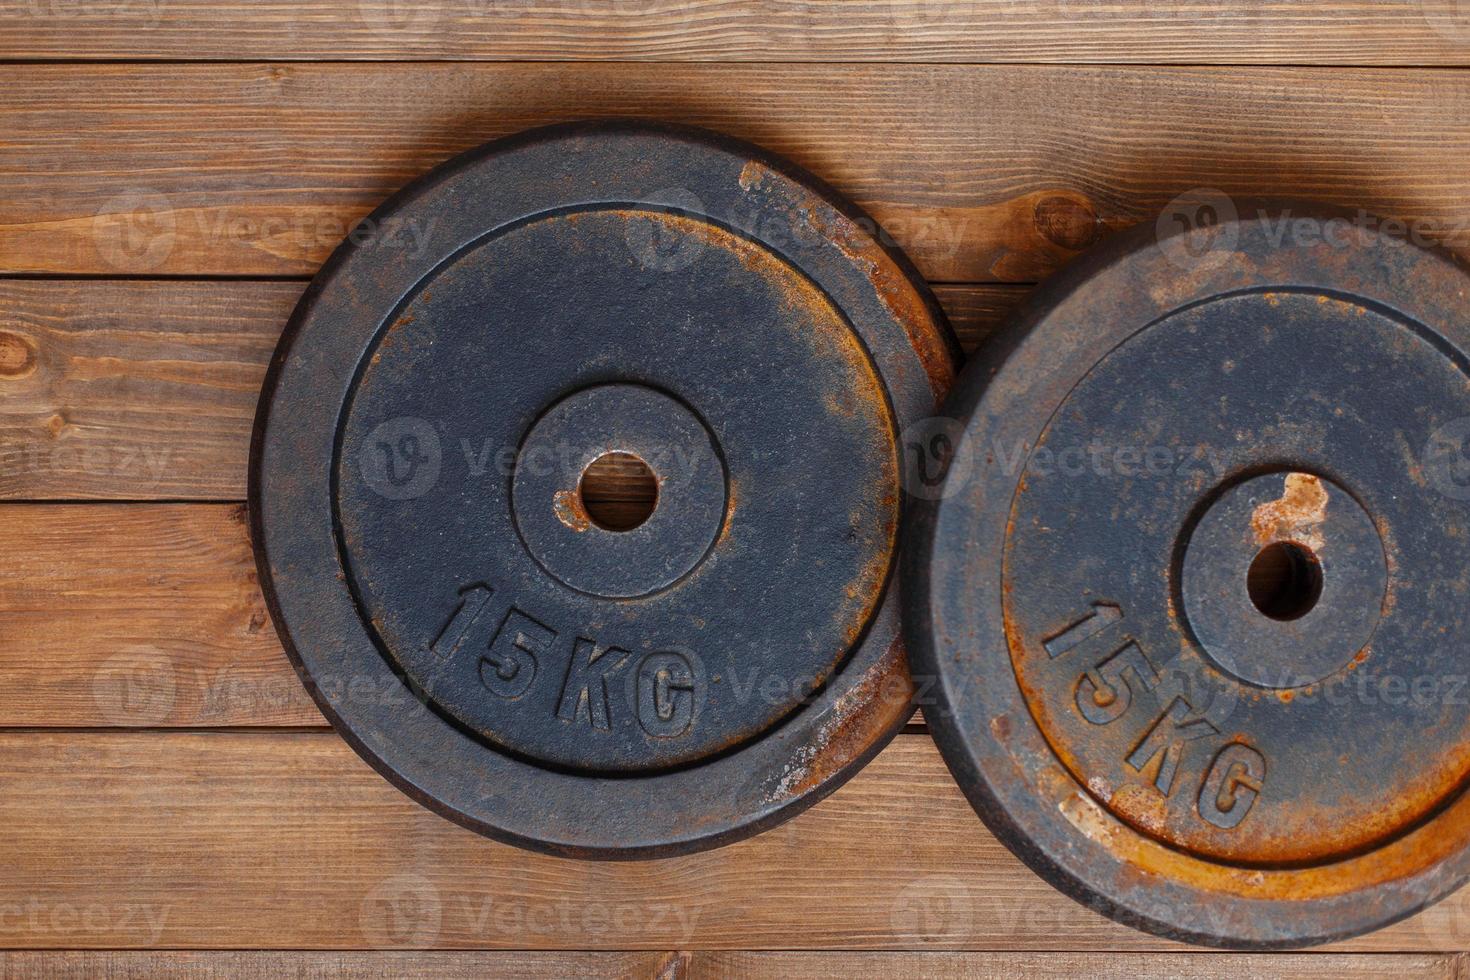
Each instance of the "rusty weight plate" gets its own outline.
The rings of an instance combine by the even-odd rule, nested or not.
[[[699,850],[755,833],[815,802],[855,772],[900,728],[912,706],[892,581],[900,512],[898,431],[933,412],[953,373],[951,341],[929,292],[868,218],[808,174],[756,148],[700,131],[628,122],[548,128],[494,143],[446,164],[388,201],[332,258],[302,300],[270,366],[251,452],[251,520],[260,574],[277,628],[301,676],[334,726],[376,768],[415,799],[474,830],[523,846],[580,857],[651,857]],[[584,475],[608,465],[626,493],[621,511],[596,508]]]
[[[1459,887],[1470,868],[1470,801],[1462,792],[1469,767],[1470,461],[1460,450],[1470,432],[1470,277],[1448,256],[1390,236],[1363,217],[1250,205],[1223,221],[1166,221],[1117,236],[1049,283],[963,375],[950,402],[953,454],[943,496],[919,506],[905,562],[907,633],[927,717],[947,761],[980,816],[1015,853],[1064,892],[1119,921],[1171,938],[1224,947],[1287,948],[1351,936],[1401,919]]]

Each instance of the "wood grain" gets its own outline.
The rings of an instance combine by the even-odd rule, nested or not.
[[[243,500],[250,434],[259,390],[269,357],[304,286],[294,282],[202,282],[109,280],[0,280],[0,500]],[[964,344],[971,349],[1027,292],[1015,286],[948,286],[937,290]]]
[[[16,980],[206,980],[267,977],[324,980],[373,980],[389,977],[401,980],[479,980],[489,977],[506,980],[558,980],[570,977],[597,977],[612,980],[676,980],[688,976],[688,954],[649,952],[441,952],[421,951],[335,952],[236,950],[214,952],[160,951],[0,951],[0,975]]]
[[[1188,977],[1198,980],[1249,980],[1278,977],[1306,980],[1338,980],[1385,977],[1456,979],[1458,960],[1454,955],[1326,954],[1116,953],[1104,956],[1085,953],[890,953],[703,951],[692,955],[692,974],[702,980],[803,978],[807,980],[882,980],[900,976],[914,980],[977,980],[1022,977],[1053,980],[1087,977],[1091,980],[1141,980]]]
[[[1201,980],[1251,980],[1274,977],[1331,980],[1392,976],[1412,980],[1455,980],[1458,954],[1324,954],[1116,953],[1104,957],[1087,953],[764,952],[701,950],[681,952],[456,952],[414,951],[330,952],[257,950],[189,951],[66,950],[0,952],[0,973],[13,980],[93,980],[230,980],[265,976],[367,980],[388,976],[410,980],[477,980],[487,977],[527,980],[574,977],[740,980],[887,980],[896,976],[918,980],[1006,980],[1019,976],[1063,980],[1084,976],[1100,980],[1150,980],[1189,976]]]
[[[933,289],[965,354],[972,353],[990,336],[1032,291],[1031,285],[952,285],[936,284]]]
[[[0,975],[21,977],[450,976],[868,977],[1465,976],[1470,896],[1462,893],[1406,922],[1327,953],[1240,956],[1185,950],[1110,923],[1058,894],[984,831],[924,734],[905,734],[833,798],[766,835],[708,854],[644,864],[585,864],[533,855],[481,839],[420,808],[372,772],[324,724],[290,667],[264,610],[240,506],[250,428],[264,366],[303,284],[350,227],[399,186],[463,149],[529,126],[573,118],[636,115],[714,126],[791,156],[867,206],[936,283],[943,303],[971,347],[1039,280],[1113,229],[1154,218],[1176,194],[1195,188],[1340,202],[1403,219],[1470,256],[1470,74],[1449,69],[1470,66],[1470,6],[1459,0],[623,0],[610,4],[573,0],[0,0],[0,273],[115,278],[0,280],[0,497],[7,522],[0,566],[0,821],[7,830],[0,914]],[[50,64],[46,62],[200,62],[196,64]]]
[[[0,733],[0,824],[7,828],[6,873],[0,876],[0,946],[30,948],[392,948],[408,946],[460,949],[861,949],[1132,950],[1168,948],[1168,944],[1113,923],[1066,898],[1027,869],[984,830],[925,735],[902,735],[853,781],[811,811],[767,833],[703,855],[641,863],[586,863],[537,855],[486,840],[425,810],[389,785],[330,733],[70,733]],[[1418,917],[1349,944],[1357,950],[1425,952],[1461,948],[1470,937],[1470,896],[1463,892]]]
[[[866,206],[934,282],[1031,282],[1051,272],[1105,229],[1155,218],[1174,197],[1193,188],[1338,201],[1417,223],[1421,233],[1463,245],[1470,222],[1469,74],[1452,70],[1154,67],[870,65],[839,70],[823,65],[579,63],[567,64],[168,65],[11,65],[0,93],[0,172],[0,271],[140,275],[311,275],[351,225],[398,187],[461,150],[536,124],[573,118],[639,115],[712,126],[791,156]],[[427,224],[365,230],[412,252],[434,228]]]
[[[0,703],[0,718],[6,726],[214,726],[325,725],[284,655],[258,587],[242,506],[13,505],[5,507],[5,547],[0,550]]]
[[[105,498],[109,499],[242,498],[251,428],[266,364],[302,286],[295,283],[236,283],[0,280],[0,499]]]
[[[0,0],[0,59],[238,60],[451,59],[489,60],[638,59],[715,61],[1130,62],[1464,65],[1470,48],[1470,14],[1450,0],[1218,0],[874,0],[810,0],[794,4],[775,0],[621,0],[614,4],[561,0],[433,0],[407,5],[385,0],[210,2],[203,0],[117,0],[85,4],[62,0]]]

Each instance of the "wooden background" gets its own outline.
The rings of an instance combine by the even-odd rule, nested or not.
[[[1109,230],[1152,217],[1177,194],[1196,188],[1342,202],[1414,222],[1463,247],[1470,218],[1470,4],[1451,0],[711,0],[439,0],[0,0],[0,724],[0,971],[8,976],[491,975],[927,976],[1460,975],[1470,943],[1470,890],[1403,924],[1330,950],[1290,956],[1219,955],[1172,946],[1112,924],[1055,893],[987,835],[916,724],[831,800],[768,834],[709,854],[643,864],[583,864],[537,856],[481,839],[416,806],[368,769],[324,724],[286,663],[257,588],[242,511],[248,438],[263,366],[304,283],[350,225],[402,183],[460,150],[537,123],[626,113],[713,126],[788,154],[861,202],[909,249],[971,346],[1037,281]]]

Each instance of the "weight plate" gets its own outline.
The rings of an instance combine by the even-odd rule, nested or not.
[[[754,147],[689,129],[622,123],[553,127],[494,143],[445,165],[387,202],[336,253],[303,298],[275,355],[261,403],[251,463],[252,526],[261,577],[282,641],[329,720],[366,759],[414,798],[479,832],[528,847],[584,857],[646,857],[688,852],[747,836],[813,803],[854,773],[901,726],[912,707],[892,579],[900,506],[898,431],[932,413],[954,370],[949,337],[928,291],[867,218],[806,173]],[[647,493],[625,493],[621,515],[599,513],[587,482],[604,465],[621,476],[609,486]]]
[[[1351,936],[1403,918],[1459,886],[1470,868],[1470,802],[1462,792],[1470,765],[1470,721],[1464,641],[1470,601],[1470,466],[1460,451],[1470,431],[1470,277],[1449,257],[1386,234],[1363,218],[1277,207],[1245,208],[1221,223],[1148,226],[1118,236],[1048,284],[962,376],[946,410],[955,425],[944,493],[919,506],[906,558],[907,623],[917,678],[934,678],[925,711],[946,760],[980,815],[1011,849],[1062,890],[1115,919],[1164,936],[1224,947],[1284,948]]]

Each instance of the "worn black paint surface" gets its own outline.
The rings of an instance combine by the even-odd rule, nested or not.
[[[1462,451],[1470,429],[1470,280],[1452,259],[1323,213],[1250,206],[1215,228],[1137,228],[1098,248],[1048,286],[961,378],[947,411],[963,426],[943,499],[920,505],[906,563],[908,631],[917,676],[937,679],[926,714],[948,762],[980,814],[1009,846],[1055,884],[1102,912],[1161,935],[1221,946],[1290,947],[1361,933],[1406,916],[1458,886],[1470,867],[1464,785],[1469,766],[1470,468]],[[1248,593],[1248,570],[1261,551],[1284,544],[1311,557],[1320,584],[1284,615],[1266,615]],[[1317,235],[1277,234],[1284,213],[1316,223]]]
[[[695,850],[750,834],[814,802],[857,770],[902,725],[910,699],[891,583],[899,519],[898,431],[931,411],[950,373],[948,340],[933,301],[905,263],[867,234],[864,218],[809,176],[756,149],[696,131],[624,122],[555,128],[499,142],[445,165],[383,206],[368,227],[416,231],[344,244],[305,296],[271,366],[252,454],[252,521],[259,566],[276,624],[298,668],[332,722],[367,759],[415,797],[476,830],[526,846],[589,857],[647,857]],[[585,467],[611,451],[639,455],[658,478],[658,503],[646,523],[622,533],[597,526],[577,491]]]

